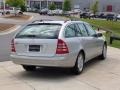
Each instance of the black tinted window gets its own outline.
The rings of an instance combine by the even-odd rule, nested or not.
[[[60,28],[61,30],[61,25],[60,24],[56,25],[58,24],[41,24],[39,25],[31,25],[26,27],[16,35],[16,38],[33,38],[48,39],[57,39],[59,34]]]

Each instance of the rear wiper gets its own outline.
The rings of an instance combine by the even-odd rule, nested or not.
[[[26,37],[34,38],[38,36],[35,35],[26,35]]]
[[[20,35],[15,37],[20,38],[26,38],[24,37],[28,38],[26,37],[30,38],[34,38],[38,36],[35,35]]]

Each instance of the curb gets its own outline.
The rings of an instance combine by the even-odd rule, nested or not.
[[[4,31],[0,32],[0,36],[3,35],[5,35],[11,33],[15,31],[21,27],[20,25],[16,25]],[[35,16],[31,16],[30,19],[26,20],[27,21],[31,21],[34,17]]]
[[[2,32],[0,32],[0,36],[3,35],[5,35],[11,33],[15,31],[21,27],[20,25],[15,25],[15,26],[8,29]],[[7,30],[8,30],[8,31],[7,32]]]
[[[20,21],[29,21],[33,19],[35,17],[30,15],[29,14],[30,18],[26,20],[17,20]],[[17,19],[13,19],[7,18],[5,19],[15,20]],[[0,18],[4,18],[4,16],[0,16]],[[26,13],[26,15],[27,15],[27,14]]]

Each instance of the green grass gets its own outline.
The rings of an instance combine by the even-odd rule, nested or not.
[[[80,19],[80,20],[91,23],[91,24],[104,28],[112,30],[113,32],[120,35],[120,22],[116,22],[112,21],[103,20],[89,19]]]
[[[111,21],[104,20],[90,19],[81,19],[79,20],[84,21],[96,26],[103,28],[108,30],[108,29],[112,31],[113,33],[114,34],[120,36],[120,22],[118,21],[119,22]],[[109,44],[110,38],[110,34],[109,33],[105,34],[105,35],[107,39],[108,45],[113,47],[120,48],[120,41],[114,40],[112,45]],[[71,18],[73,18],[72,16]]]
[[[120,41],[114,40],[112,45],[111,43],[110,45],[110,34],[109,33],[105,33],[104,35],[106,38],[108,45],[116,48],[120,48]]]

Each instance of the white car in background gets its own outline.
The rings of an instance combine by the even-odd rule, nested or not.
[[[120,21],[120,14],[118,14],[117,16],[117,20],[118,18]]]
[[[45,9],[41,9],[39,12],[40,15],[47,15],[49,10],[48,8],[43,8]]]
[[[53,10],[49,10],[47,14],[50,16],[53,16],[54,15]]]
[[[67,13],[71,15],[72,14],[79,14],[83,13],[83,11],[79,9],[74,9],[70,11],[67,11]]]
[[[62,15],[63,14],[63,10],[59,9],[54,10],[55,14],[58,15]]]
[[[74,9],[73,12],[76,13],[82,13],[84,12],[80,9]]]
[[[3,10],[0,11],[1,13],[10,14],[16,14],[14,13],[18,14],[22,14],[22,12],[19,7],[18,9],[17,7],[16,11],[14,7],[10,7],[10,8]]]
[[[62,15],[63,14],[63,10],[57,9],[55,10],[50,10],[48,11],[48,15],[52,16],[55,15]]]

